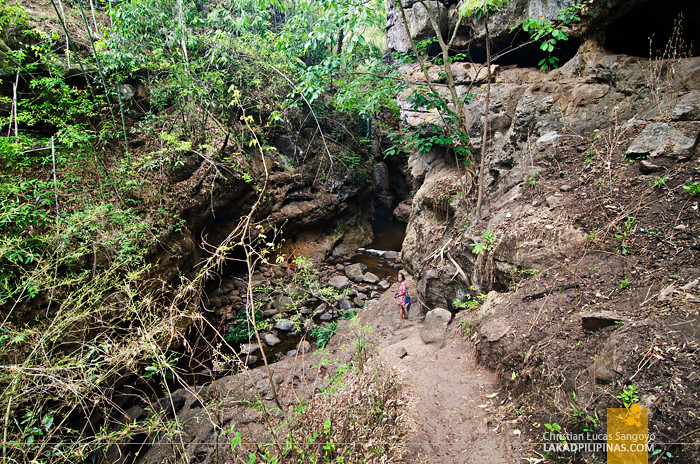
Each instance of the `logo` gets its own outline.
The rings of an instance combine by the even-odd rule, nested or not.
[[[653,449],[653,445],[650,445],[648,422],[648,408],[642,408],[636,403],[626,408],[607,408],[607,464],[648,464],[648,451]]]

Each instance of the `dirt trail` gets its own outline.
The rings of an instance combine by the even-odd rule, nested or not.
[[[425,344],[420,337],[422,321],[400,320],[394,298],[395,285],[378,300],[361,312],[362,323],[373,326],[372,341],[387,364],[394,367],[406,389],[409,399],[409,414],[416,427],[409,436],[410,445],[404,462],[439,463],[475,463],[498,464],[519,462],[523,453],[520,445],[464,444],[465,443],[510,443],[518,441],[511,424],[502,420],[503,414],[496,408],[501,404],[503,393],[491,396],[499,390],[496,374],[477,365],[469,345],[461,334],[454,320],[450,325],[446,338],[442,343]],[[415,287],[409,278],[409,291]],[[404,349],[406,354],[401,358]]]

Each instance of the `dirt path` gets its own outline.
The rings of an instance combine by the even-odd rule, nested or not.
[[[392,288],[362,313],[362,322],[373,327],[372,341],[385,361],[396,370],[409,395],[409,413],[416,427],[409,437],[410,446],[404,462],[439,463],[475,463],[498,464],[519,462],[522,453],[521,446],[514,445],[470,444],[475,443],[507,443],[519,440],[510,424],[502,420],[503,414],[497,409],[503,399],[503,393],[499,393],[496,374],[477,365],[470,348],[454,321],[450,324],[446,338],[442,343],[425,344],[420,337],[422,322],[409,320],[399,321],[397,308],[393,296],[396,288]],[[416,287],[409,279],[409,289]]]

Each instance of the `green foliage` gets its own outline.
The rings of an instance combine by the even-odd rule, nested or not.
[[[536,172],[532,177],[526,176],[525,178],[526,182],[531,186],[529,187],[535,188],[537,184],[538,180],[538,175]]]
[[[508,4],[509,0],[464,0],[460,6],[459,11],[459,15],[469,17],[476,13],[480,18],[484,13],[490,14],[502,8],[504,4]]]
[[[454,299],[452,303],[455,308],[464,309],[475,309],[482,305],[486,298],[486,294],[476,294],[476,296],[472,296],[471,294],[466,294],[463,300],[458,299]],[[476,289],[472,286],[470,290],[476,293]]]
[[[620,249],[623,255],[633,254],[634,241],[633,236],[636,230],[636,220],[632,217],[627,217],[624,224],[623,228],[618,228],[618,231],[615,235],[616,238],[620,240]]]
[[[335,321],[328,324],[315,327],[311,332],[311,336],[316,339],[316,343],[318,347],[323,348],[326,346],[330,339],[337,331],[338,325],[336,321]]]
[[[639,397],[637,393],[638,387],[637,385],[628,385],[623,388],[623,392],[616,396],[619,400],[620,399],[625,407],[628,408],[633,404],[639,402]]]
[[[700,182],[695,182],[693,183],[689,183],[682,186],[682,187],[689,195],[693,196],[700,195]]]
[[[407,102],[415,109],[428,110],[437,109],[444,126],[428,122],[417,126],[411,131],[407,133],[404,139],[404,145],[407,150],[416,149],[422,155],[429,152],[435,146],[447,147],[454,151],[456,157],[466,165],[471,164],[470,154],[471,154],[469,134],[461,128],[459,115],[453,110],[449,103],[434,90],[424,86],[415,88],[407,98]],[[464,104],[468,104],[473,99],[474,94],[470,92],[463,99]]]
[[[245,310],[241,310],[236,313],[225,337],[226,340],[230,342],[239,342],[250,341],[254,335],[253,318],[248,316]],[[270,325],[264,318],[260,310],[256,309],[254,318],[255,320],[255,324],[258,330],[263,330]]]
[[[472,253],[478,255],[483,255],[490,251],[494,248],[495,244],[496,237],[493,231],[489,229],[482,233],[482,241],[478,242],[475,242],[470,245],[473,248]]]
[[[666,182],[668,181],[668,177],[669,176],[665,175],[664,176],[656,177],[650,182],[650,186],[651,185],[657,189],[661,190],[665,188],[666,186]]]
[[[530,34],[531,40],[540,42],[540,49],[548,54],[538,64],[542,72],[546,72],[559,67],[559,59],[552,55],[558,42],[564,41],[568,41],[569,24],[573,22],[577,22],[581,20],[580,15],[588,6],[593,0],[587,0],[583,2],[574,4],[558,12],[556,20],[541,17],[522,20],[515,26],[511,27],[511,33],[519,27],[528,34]]]
[[[463,317],[462,317],[459,322],[459,326],[463,336],[467,339],[471,336],[471,324],[469,320]]]
[[[622,290],[624,290],[629,286],[630,282],[628,278],[623,278],[625,279],[620,280],[620,283],[619,288]]]

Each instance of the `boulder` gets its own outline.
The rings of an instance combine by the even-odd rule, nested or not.
[[[629,159],[640,159],[650,157],[665,156],[676,157],[685,159],[693,155],[697,144],[698,132],[691,129],[690,135],[686,134],[687,130],[683,130],[678,124],[662,122],[663,123],[652,123],[647,125],[639,136],[634,139],[626,151],[625,157]]]
[[[343,298],[338,301],[338,307],[342,310],[349,310],[354,308],[354,304],[348,299],[347,298]]]
[[[410,217],[411,211],[411,199],[402,201],[394,210],[393,213],[394,218],[396,221],[408,223]]]
[[[254,353],[260,350],[260,346],[256,343],[251,343],[247,344],[242,344],[241,347],[241,354],[247,354],[249,355]]]
[[[393,260],[397,259],[399,254],[397,251],[385,251],[384,253],[383,251],[382,257],[386,259]]]
[[[354,282],[361,282],[363,279],[363,273],[367,270],[367,266],[361,263],[356,263],[351,265],[345,266],[344,270],[345,274],[348,278]]]
[[[376,284],[380,281],[379,277],[374,274],[370,272],[368,272],[362,275],[362,281],[368,283],[372,284]]]
[[[386,290],[390,288],[390,286],[391,286],[387,280],[382,280],[378,283],[379,287],[383,290]]]
[[[277,345],[282,342],[281,341],[277,336],[273,334],[268,333],[263,335],[263,340],[267,345],[272,347]]]
[[[320,320],[325,322],[330,321],[333,319],[333,315],[329,312],[324,312],[319,318]]]
[[[295,330],[295,325],[292,321],[285,319],[281,319],[274,324],[273,328],[279,330],[283,331],[290,332]]]
[[[351,286],[351,281],[347,277],[343,276],[335,276],[328,281],[328,285],[333,286],[336,290],[341,291]]]
[[[693,91],[682,96],[676,104],[672,112],[672,120],[683,120],[687,121],[692,120],[700,120],[700,91]]]
[[[452,314],[447,309],[441,308],[437,308],[428,312],[425,318],[423,327],[421,330],[421,337],[424,343],[432,343],[444,340],[448,325],[452,318]]]
[[[480,335],[486,338],[487,341],[492,342],[498,341],[506,335],[512,330],[511,326],[507,324],[505,320],[498,317],[490,318],[480,326],[479,331]]]

